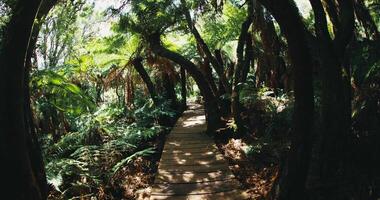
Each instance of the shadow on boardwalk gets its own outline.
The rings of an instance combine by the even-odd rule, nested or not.
[[[184,112],[167,138],[160,162],[159,167],[151,193],[151,200],[165,199],[182,200],[193,200],[214,199],[233,200],[246,199],[247,195],[240,189],[240,185],[228,167],[227,163],[216,147],[212,138],[208,137],[205,133],[207,127],[203,108],[199,105],[195,104],[191,104],[188,110]]]

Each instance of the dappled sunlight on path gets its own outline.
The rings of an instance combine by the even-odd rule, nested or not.
[[[204,111],[200,105],[192,104],[189,108],[177,122],[171,133],[168,135],[160,162],[159,167],[151,193],[151,200],[165,199],[186,200],[220,199],[227,200],[233,200],[246,199],[246,194],[240,188],[240,184],[231,172],[222,154],[220,154],[212,139],[206,135],[206,124]]]

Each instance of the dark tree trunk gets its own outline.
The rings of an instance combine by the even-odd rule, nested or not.
[[[155,88],[153,83],[145,69],[143,65],[142,64],[142,58],[140,57],[136,57],[138,58],[133,59],[132,63],[135,69],[138,73],[142,79],[146,86],[152,99],[155,106],[159,106],[160,104],[158,96]]]
[[[338,182],[344,174],[344,169],[343,162],[346,156],[341,152],[346,152],[347,144],[350,133],[351,111],[350,107],[351,97],[348,91],[350,87],[350,71],[348,63],[344,63],[347,46],[352,39],[354,28],[354,18],[353,1],[342,0],[338,3],[340,7],[339,26],[335,28],[337,35],[333,41],[328,31],[328,25],[323,7],[321,1],[310,1],[315,14],[315,22],[316,32],[319,43],[318,42],[321,70],[322,89],[321,94],[322,137],[320,154],[318,160],[319,170],[318,175],[320,184],[325,185],[330,183],[329,191],[318,191],[325,192],[322,196],[333,198],[337,198],[328,193],[335,190],[338,194],[337,188],[340,187]]]
[[[204,56],[202,54],[201,56],[206,58],[212,65],[218,76],[224,88],[224,89],[227,93],[231,93],[229,84],[224,72],[223,63],[219,62],[217,58],[213,56],[211,51],[208,46],[203,39],[199,32],[196,28],[191,18],[191,16],[189,10],[187,9],[186,2],[185,0],[181,0],[183,6],[185,10],[185,17],[189,28],[191,32],[196,40],[197,44],[201,49]]]
[[[176,110],[178,109],[178,105],[177,98],[175,91],[175,86],[173,81],[169,75],[168,73],[163,71],[162,74],[162,80],[164,91],[165,89],[164,95],[165,99],[169,100],[170,101],[170,105],[171,109]]]
[[[211,69],[209,60],[206,58],[205,58],[203,63],[200,63],[201,69],[201,70],[206,78],[215,96],[218,97],[219,95],[219,91],[217,86],[214,80],[212,73],[212,69]]]
[[[31,0],[29,1],[19,1],[17,2],[9,23],[7,25],[1,49],[0,61],[1,65],[0,72],[0,89],[4,97],[0,99],[0,115],[1,150],[2,170],[4,183],[1,189],[2,198],[7,199],[18,199],[22,200],[27,199],[46,199],[47,189],[46,182],[44,179],[44,171],[40,161],[41,155],[38,151],[38,144],[32,134],[29,133],[30,113],[27,112],[29,102],[25,102],[26,91],[25,86],[25,69],[26,61],[34,20],[38,11],[41,1],[37,0]]]
[[[45,169],[41,150],[36,130],[36,127],[33,120],[33,111],[31,107],[31,97],[29,85],[30,79],[30,75],[32,67],[32,58],[35,53],[35,49],[40,29],[45,17],[57,2],[57,0],[46,0],[41,3],[36,18],[36,22],[33,26],[32,32],[30,38],[25,60],[24,73],[24,92],[25,96],[24,101],[25,117],[24,117],[27,133],[27,137],[29,153],[31,160],[33,160],[32,165],[33,171],[36,172],[36,178],[40,188],[41,188],[41,195],[42,199],[46,199],[48,194],[47,193],[47,183]],[[35,58],[37,57],[35,54]]]
[[[149,36],[148,41],[152,50],[158,55],[166,58],[176,63],[182,67],[192,76],[200,90],[202,95],[204,99],[205,104],[206,118],[209,131],[212,131],[219,127],[220,123],[220,114],[216,97],[213,94],[212,89],[200,70],[196,66],[196,65],[179,54],[171,51],[161,45],[160,36],[159,34],[156,34]]]
[[[187,93],[186,84],[187,86],[186,81],[186,70],[182,67],[180,68],[181,82],[181,98],[182,96],[181,102],[182,100],[181,104],[183,105],[181,105],[184,110],[186,109],[187,105]]]
[[[244,63],[241,74],[241,82],[244,83],[246,82],[249,71],[254,58],[253,59],[254,54],[253,56],[254,50],[253,52],[252,35],[250,34],[248,34],[246,40],[246,45],[245,54]]]
[[[231,110],[235,123],[237,127],[237,132],[242,135],[246,131],[241,116],[242,110],[239,97],[239,90],[238,85],[243,82],[243,71],[246,65],[250,63],[250,61],[246,60],[252,58],[248,54],[245,58],[244,53],[244,48],[248,38],[250,37],[248,31],[253,21],[253,15],[252,11],[253,7],[253,3],[252,0],[248,0],[248,10],[250,11],[247,18],[241,26],[241,32],[238,40],[237,53],[237,61],[234,73],[234,77],[231,98]],[[246,47],[248,53],[250,47]]]
[[[307,38],[307,31],[297,8],[294,2],[289,0],[280,1],[272,0],[259,0],[273,15],[276,19],[285,35],[288,43],[290,57],[294,67],[294,91],[295,101],[293,125],[294,127],[291,140],[291,147],[288,158],[287,165],[282,176],[284,178],[280,183],[280,199],[285,200],[304,200],[308,199],[305,186],[308,174],[311,155],[312,143],[312,131],[314,111],[314,99],[312,75],[312,67],[313,65]]]
[[[214,52],[215,57],[220,64],[223,68],[222,71],[224,72],[224,76],[226,80],[227,84],[228,88],[229,87],[226,91],[224,84],[223,84],[222,80],[219,80],[219,95],[223,95],[227,93],[227,91],[229,91],[229,95],[232,90],[231,84],[229,83],[228,72],[226,71],[228,68],[228,67],[224,65],[228,63],[223,61],[222,52],[220,49],[216,49]],[[229,110],[228,108],[227,110]]]

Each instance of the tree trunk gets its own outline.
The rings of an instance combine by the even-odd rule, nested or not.
[[[223,85],[226,85],[221,81],[223,80],[219,80],[219,95],[223,95],[227,93],[228,90],[230,92],[227,94],[231,94],[232,89],[231,85],[232,86],[229,82],[228,72],[226,70],[229,68],[226,66],[224,66],[228,63],[223,61],[222,53],[221,49],[216,49],[214,52],[215,57],[220,64],[223,68],[222,70],[224,74],[225,79],[228,84],[227,86],[229,87],[226,91],[225,87],[227,87]],[[229,112],[229,109],[226,110]]]
[[[149,36],[148,41],[152,50],[158,55],[166,58],[176,63],[185,69],[193,78],[197,84],[204,99],[206,116],[208,131],[213,131],[220,126],[220,114],[216,97],[214,96],[209,84],[206,80],[202,73],[196,66],[196,65],[179,54],[171,51],[161,45],[160,36],[158,33],[153,35]]]
[[[202,72],[206,78],[213,92],[214,96],[218,97],[219,95],[219,91],[217,86],[214,80],[212,73],[212,69],[211,69],[209,60],[206,58],[205,58],[203,63],[200,63],[200,67]]]
[[[125,81],[124,90],[124,105],[129,109],[133,108],[134,100],[134,84],[131,73],[128,73],[127,77]],[[120,103],[121,101],[121,94],[118,93],[118,86],[116,89],[116,93],[119,98]]]
[[[181,100],[182,108],[185,110],[187,106],[187,97],[186,80],[186,70],[182,67],[180,68],[181,80],[181,95],[182,99]]]
[[[210,49],[201,36],[199,32],[196,28],[191,18],[191,16],[189,10],[187,9],[186,2],[185,0],[181,0],[181,2],[185,10],[185,17],[189,28],[191,32],[196,40],[197,44],[201,49],[203,53],[205,58],[211,63],[219,78],[224,88],[224,89],[227,93],[231,93],[229,84],[224,72],[222,63],[218,62],[218,59],[214,56],[212,54]]]
[[[254,58],[253,59],[253,55],[254,57],[253,52],[254,54],[252,41],[252,36],[249,32],[249,34],[247,34],[246,42],[246,46],[245,53],[244,63],[241,74],[241,82],[244,83],[246,82],[248,74],[250,70],[251,66],[252,63]]]
[[[170,77],[168,73],[164,71],[162,71],[162,80],[164,91],[165,89],[164,95],[165,99],[169,100],[170,101],[170,105],[171,109],[176,110],[178,109],[178,105],[177,98],[175,91],[175,86],[172,79]]]
[[[263,54],[264,58],[260,61],[263,64],[263,60],[265,64],[261,66],[259,76],[259,80],[265,80],[265,85],[269,85],[273,89],[281,88],[285,85],[281,79],[285,75],[286,69],[284,60],[281,56],[281,43],[280,39],[276,33],[275,26],[267,11],[263,9],[262,4],[257,4],[255,18],[256,16],[257,23],[255,23],[255,27],[260,31],[260,37],[263,44],[263,48],[264,52]]]
[[[304,200],[308,199],[305,186],[308,174],[312,145],[312,131],[314,111],[314,99],[312,75],[312,67],[313,65],[307,38],[307,31],[300,15],[298,9],[293,1],[259,0],[273,15],[279,24],[286,37],[288,44],[290,57],[294,67],[294,93],[295,99],[293,125],[293,131],[291,141],[291,148],[289,154],[285,173],[281,175],[284,179],[280,183],[280,199],[285,200]]]
[[[310,1],[315,14],[315,22],[316,32],[319,43],[318,42],[321,70],[322,89],[321,94],[322,137],[320,154],[318,160],[319,171],[317,175],[319,178],[319,184],[324,185],[330,184],[328,191],[322,191],[317,188],[320,193],[325,193],[321,196],[332,198],[339,198],[330,194],[331,190],[337,191],[340,186],[339,182],[344,174],[344,169],[343,162],[346,156],[342,153],[347,151],[347,145],[351,123],[351,111],[350,106],[351,98],[348,91],[350,87],[350,70],[348,65],[344,66],[344,60],[348,43],[351,41],[354,29],[354,16],[353,3],[346,0],[343,2],[339,2],[340,9],[339,22],[339,27],[335,28],[337,35],[333,41],[328,31],[328,25],[322,4],[318,1]]]
[[[237,53],[237,61],[234,73],[234,77],[231,98],[231,110],[235,123],[237,127],[237,132],[242,135],[246,131],[242,119],[241,114],[242,110],[239,97],[239,90],[238,86],[243,80],[243,70],[247,64],[251,63],[245,59],[251,57],[249,56],[244,57],[244,49],[247,39],[249,36],[248,30],[253,20],[253,15],[250,11],[247,18],[241,26],[241,32],[238,40]],[[253,2],[250,0],[248,2],[248,10],[253,10]],[[250,47],[246,47],[249,51]]]
[[[142,79],[145,84],[154,103],[156,107],[160,105],[159,99],[155,88],[153,83],[145,69],[143,65],[142,64],[142,58],[140,57],[136,57],[138,58],[133,59],[132,63],[135,69],[138,73]]]
[[[1,65],[0,72],[0,92],[6,96],[0,99],[0,127],[1,139],[0,139],[2,167],[3,179],[4,183],[1,189],[2,198],[7,199],[18,199],[22,200],[31,199],[46,199],[46,183],[42,183],[41,177],[44,177],[44,170],[40,171],[41,166],[40,159],[40,152],[37,152],[35,138],[28,132],[30,120],[26,120],[29,114],[26,112],[27,106],[25,88],[25,63],[32,30],[34,21],[41,2],[40,0],[31,0],[27,1],[19,1],[17,2],[10,20],[6,28],[1,49],[0,61]]]
[[[32,165],[33,171],[36,172],[36,178],[40,188],[41,188],[41,195],[42,199],[46,199],[48,194],[46,175],[43,160],[41,148],[39,143],[35,125],[33,121],[33,111],[31,107],[31,97],[29,85],[30,79],[30,75],[32,67],[32,58],[35,53],[35,49],[40,29],[45,17],[57,2],[57,0],[44,0],[41,4],[36,17],[36,22],[33,27],[27,51],[25,60],[24,83],[24,95],[25,123],[27,131],[27,137],[30,158],[33,160]]]

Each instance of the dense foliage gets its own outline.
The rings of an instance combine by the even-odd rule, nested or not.
[[[17,148],[17,155],[27,155],[26,164],[13,163],[17,166],[30,166],[35,186],[40,184],[40,198],[44,198],[45,173],[49,187],[49,199],[109,199],[136,198],[138,190],[147,186],[152,180],[140,185],[130,178],[137,167],[146,176],[154,174],[165,136],[190,101],[204,104],[209,131],[230,161],[241,167],[241,172],[235,173],[255,199],[375,199],[379,198],[378,185],[380,114],[380,2],[376,0],[299,0],[293,1],[257,0],[214,0],[210,1],[180,0],[120,0],[106,1],[84,0],[30,0],[31,9],[24,1],[6,0],[0,2],[0,81],[2,94],[9,97],[0,102],[1,115],[10,114],[12,121],[22,120],[21,128],[14,132],[17,123],[7,123],[8,117],[0,117],[0,127],[4,127],[4,145],[11,132],[27,142],[26,148]],[[265,172],[264,187],[249,180]],[[233,151],[240,152],[249,164],[242,164]],[[9,114],[9,105],[20,109]]]

